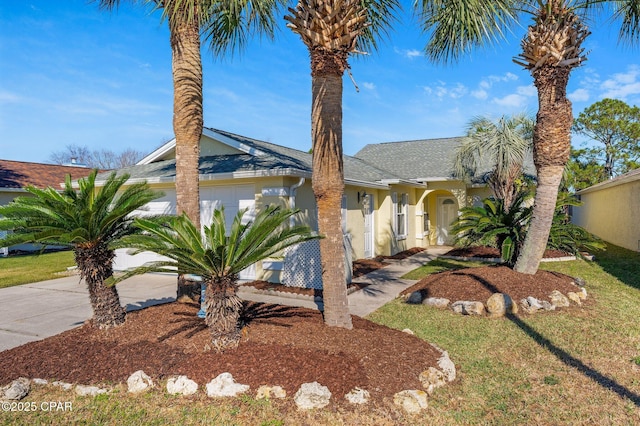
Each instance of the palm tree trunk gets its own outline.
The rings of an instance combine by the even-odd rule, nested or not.
[[[326,325],[352,329],[352,324],[348,306],[342,226],[341,208],[344,189],[344,180],[342,138],[342,77],[346,63],[346,52],[343,56],[338,53],[328,53],[322,49],[310,49],[312,64],[312,112],[313,174],[312,185],[317,205],[319,233],[325,237],[320,242],[323,287],[324,319]]]
[[[242,301],[237,294],[237,277],[234,276],[230,277],[225,277],[207,283],[205,291],[205,308],[206,312],[205,321],[212,335],[212,344],[214,349],[219,352],[229,348],[237,347],[241,336],[241,332],[239,321],[242,309]]]
[[[555,209],[558,191],[564,168],[569,158],[570,152],[570,131],[573,121],[571,103],[566,96],[566,89],[571,68],[563,67],[544,66],[534,72],[534,83],[538,90],[539,109],[534,130],[534,161],[536,166],[538,183],[535,196],[533,214],[523,246],[514,268],[518,272],[529,274],[535,274],[545,251]]]
[[[101,246],[95,247],[76,247],[74,252],[76,262],[81,274],[81,279],[84,279],[87,284],[91,304],[93,312],[93,321],[99,328],[104,329],[120,325],[125,322],[126,316],[126,311],[120,304],[118,292],[115,286],[105,286],[105,280],[112,276],[112,263],[115,255],[113,251]]]
[[[200,140],[203,128],[203,99],[202,91],[203,83],[200,44],[199,24],[197,14],[188,19],[178,12],[173,19],[169,14],[169,23],[171,31],[170,40],[172,52],[172,70],[174,90],[174,107],[173,124],[176,141],[176,189],[177,215],[185,212],[195,225],[200,228],[199,172]],[[185,295],[195,300],[199,300],[199,284],[185,279],[181,274],[178,278],[177,299]],[[165,5],[167,9],[172,10],[173,5]]]

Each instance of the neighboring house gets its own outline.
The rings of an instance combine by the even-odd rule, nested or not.
[[[573,208],[572,222],[582,227],[606,241],[630,250],[640,251],[640,220],[637,215],[640,210],[640,169],[636,169],[627,173],[577,192],[578,198],[583,202],[582,206]]]
[[[55,165],[38,163],[7,160],[0,160],[0,205],[5,205],[11,202],[15,197],[29,195],[24,189],[25,186],[30,185],[40,188],[45,188],[49,186],[60,188],[64,182],[66,175],[70,174],[74,180],[87,176],[91,170],[85,167]],[[0,253],[6,255],[6,251],[21,250],[36,250],[40,246],[28,245],[24,244],[17,246],[13,246],[9,248],[0,248]]]
[[[350,253],[354,259],[393,254],[408,248],[450,243],[449,225],[461,207],[468,206],[491,194],[484,184],[469,184],[451,177],[454,151],[461,142],[460,138],[449,138],[366,145],[356,156],[344,156],[345,194],[343,202],[343,226]],[[276,204],[301,209],[301,220],[317,230],[316,205],[311,185],[312,155],[305,152],[211,128],[204,128],[201,143],[200,182],[201,224],[209,223],[214,208],[224,205],[228,222],[241,209],[259,209],[263,206]],[[147,214],[176,214],[175,173],[175,139],[168,142],[141,160],[137,165],[119,170],[131,174],[131,182],[146,180],[152,187],[165,193],[163,197],[149,204]],[[243,272],[241,278],[278,280],[282,262],[268,261]],[[133,257],[120,250],[116,259],[116,270],[143,263],[154,256],[150,253]],[[99,174],[97,180],[106,179],[107,174]]]

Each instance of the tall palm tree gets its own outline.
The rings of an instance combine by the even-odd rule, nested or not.
[[[578,13],[609,11],[613,18],[621,21],[620,39],[635,44],[640,40],[640,7],[637,0],[527,0],[497,0],[489,2],[478,0],[461,1],[437,0],[422,0],[416,3],[425,30],[431,32],[431,37],[426,47],[426,53],[431,59],[444,62],[457,59],[460,55],[488,41],[500,38],[507,27],[515,21],[520,11],[533,16],[534,20],[521,44],[522,54],[513,60],[530,71],[538,92],[539,107],[534,130],[534,162],[537,169],[538,185],[534,202],[533,218],[522,250],[515,266],[516,271],[529,274],[536,272],[544,252],[552,222],[559,186],[564,168],[570,154],[570,132],[572,121],[571,103],[566,96],[566,89],[571,71],[586,59],[581,45],[589,34]]]
[[[509,212],[518,191],[517,180],[523,173],[523,163],[532,146],[531,137],[533,121],[523,113],[510,117],[503,116],[495,122],[486,117],[475,117],[467,124],[467,134],[462,144],[456,152],[454,163],[455,174],[459,177],[466,178],[474,176],[484,168],[488,167],[492,168],[487,177],[487,181],[496,199],[502,201],[501,205],[505,213]]]
[[[360,49],[376,48],[376,36],[385,30],[394,18],[394,13],[400,8],[398,0],[299,0],[295,9],[289,7],[289,14],[284,18],[289,22],[287,26],[295,33],[299,35],[309,51],[311,63],[312,95],[311,133],[312,137],[312,184],[317,206],[319,232],[326,237],[320,244],[324,301],[324,320],[327,325],[352,328],[347,299],[343,237],[341,223],[341,205],[344,189],[343,151],[342,142],[342,80],[344,72],[349,69],[348,57]]]
[[[117,194],[129,177],[125,174],[117,177],[115,173],[111,174],[101,188],[95,188],[96,169],[87,177],[78,181],[79,191],[73,188],[70,176],[66,177],[64,190],[60,193],[53,188],[40,189],[30,186],[25,188],[32,196],[19,197],[9,204],[0,207],[0,229],[10,229],[15,231],[5,239],[3,244],[15,244],[28,242],[72,247],[82,280],[86,282],[93,311],[93,321],[100,328],[107,328],[122,324],[125,320],[125,310],[120,304],[116,287],[105,283],[113,274],[112,263],[114,256],[114,245],[123,237],[140,232],[139,228],[134,227],[131,213],[164,194],[152,191],[145,183],[133,184]]]
[[[176,142],[176,192],[177,214],[185,212],[198,228],[200,224],[199,173],[200,142],[203,126],[203,82],[201,50],[201,34],[209,43],[209,48],[216,57],[242,48],[251,36],[257,34],[273,37],[277,13],[286,0],[130,0],[131,2],[149,5],[155,10],[161,10],[163,19],[167,20],[170,32],[170,43],[172,54],[172,74],[174,91],[173,114],[173,126]],[[103,9],[112,10],[118,7],[122,0],[96,0]],[[189,290],[189,285],[179,277],[178,288],[178,298]]]
[[[205,286],[205,321],[211,332],[213,347],[219,351],[236,346],[241,336],[239,319],[241,314],[242,302],[237,294],[238,274],[245,268],[294,244],[319,238],[307,225],[287,226],[287,221],[299,211],[272,206],[260,211],[252,221],[243,224],[243,210],[237,214],[228,233],[223,208],[214,211],[211,226],[204,226],[204,233],[185,215],[163,218],[162,221],[137,218],[135,224],[145,232],[122,240],[122,247],[135,247],[137,252],[154,251],[170,260],[152,262],[132,270],[117,279],[122,280],[136,274],[151,272],[162,272],[192,274],[200,276]]]

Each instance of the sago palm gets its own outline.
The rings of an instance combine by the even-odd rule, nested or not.
[[[3,243],[7,245],[30,242],[48,245],[62,245],[72,248],[81,278],[86,282],[93,311],[93,321],[100,328],[107,328],[121,324],[125,321],[125,310],[120,304],[117,289],[104,283],[113,275],[114,245],[124,237],[141,231],[133,225],[132,213],[163,194],[152,190],[144,183],[134,184],[122,189],[129,176],[112,173],[101,188],[95,185],[97,171],[95,170],[87,177],[78,181],[79,190],[73,188],[70,176],[66,178],[64,190],[60,192],[53,188],[40,189],[30,186],[24,188],[32,195],[17,198],[7,206],[0,206],[0,228],[14,230]]]
[[[289,15],[285,16],[289,28],[299,36],[308,49],[311,62],[312,90],[312,110],[311,123],[312,145],[312,184],[317,206],[319,231],[326,237],[320,245],[325,313],[324,320],[327,325],[351,328],[352,324],[348,308],[341,215],[341,205],[344,188],[342,133],[342,80],[344,72],[349,69],[348,57],[364,49],[375,49],[377,36],[386,29],[394,19],[394,14],[400,7],[400,3],[396,0],[299,0],[295,8],[289,8]]]
[[[538,184],[534,204],[533,218],[521,253],[515,267],[518,272],[532,274],[536,272],[545,249],[553,219],[558,191],[564,168],[570,154],[570,130],[572,123],[571,104],[566,95],[570,72],[587,58],[581,45],[590,33],[579,15],[584,12],[608,12],[615,20],[621,21],[620,39],[633,43],[640,41],[640,8],[638,0],[499,0],[492,1],[474,0],[465,1],[449,0],[421,0],[416,2],[424,28],[431,36],[425,49],[431,59],[442,62],[454,60],[478,46],[501,37],[506,29],[515,23],[519,14],[532,15],[534,20],[521,44],[522,52],[514,61],[530,71],[537,89],[539,105],[533,137],[534,151],[534,161],[537,170]]]
[[[454,170],[458,177],[467,178],[475,176],[485,168],[491,168],[485,178],[492,191],[495,198],[503,201],[502,206],[505,212],[508,212],[518,191],[517,180],[523,175],[523,165],[527,154],[531,152],[532,145],[531,138],[531,131],[533,127],[533,121],[523,113],[510,117],[503,116],[495,122],[485,117],[477,117],[472,119],[467,126],[467,134],[456,154],[454,160]]]
[[[156,219],[137,218],[135,223],[144,233],[128,237],[121,242],[121,247],[134,247],[134,253],[152,251],[169,259],[147,263],[124,274],[118,280],[137,274],[149,272],[175,272],[200,276],[205,287],[205,321],[211,332],[213,347],[219,351],[236,346],[240,338],[241,325],[239,320],[243,303],[237,294],[239,272],[265,258],[281,252],[286,247],[320,237],[304,225],[287,226],[287,220],[298,212],[273,206],[260,211],[253,220],[243,224],[243,210],[236,215],[228,233],[223,207],[214,211],[211,225],[204,227],[204,233],[185,215]]]

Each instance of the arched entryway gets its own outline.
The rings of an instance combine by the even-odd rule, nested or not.
[[[451,245],[453,242],[453,235],[451,235],[450,228],[451,223],[457,218],[458,207],[456,198],[452,196],[438,196],[437,201],[436,237],[436,245]]]

